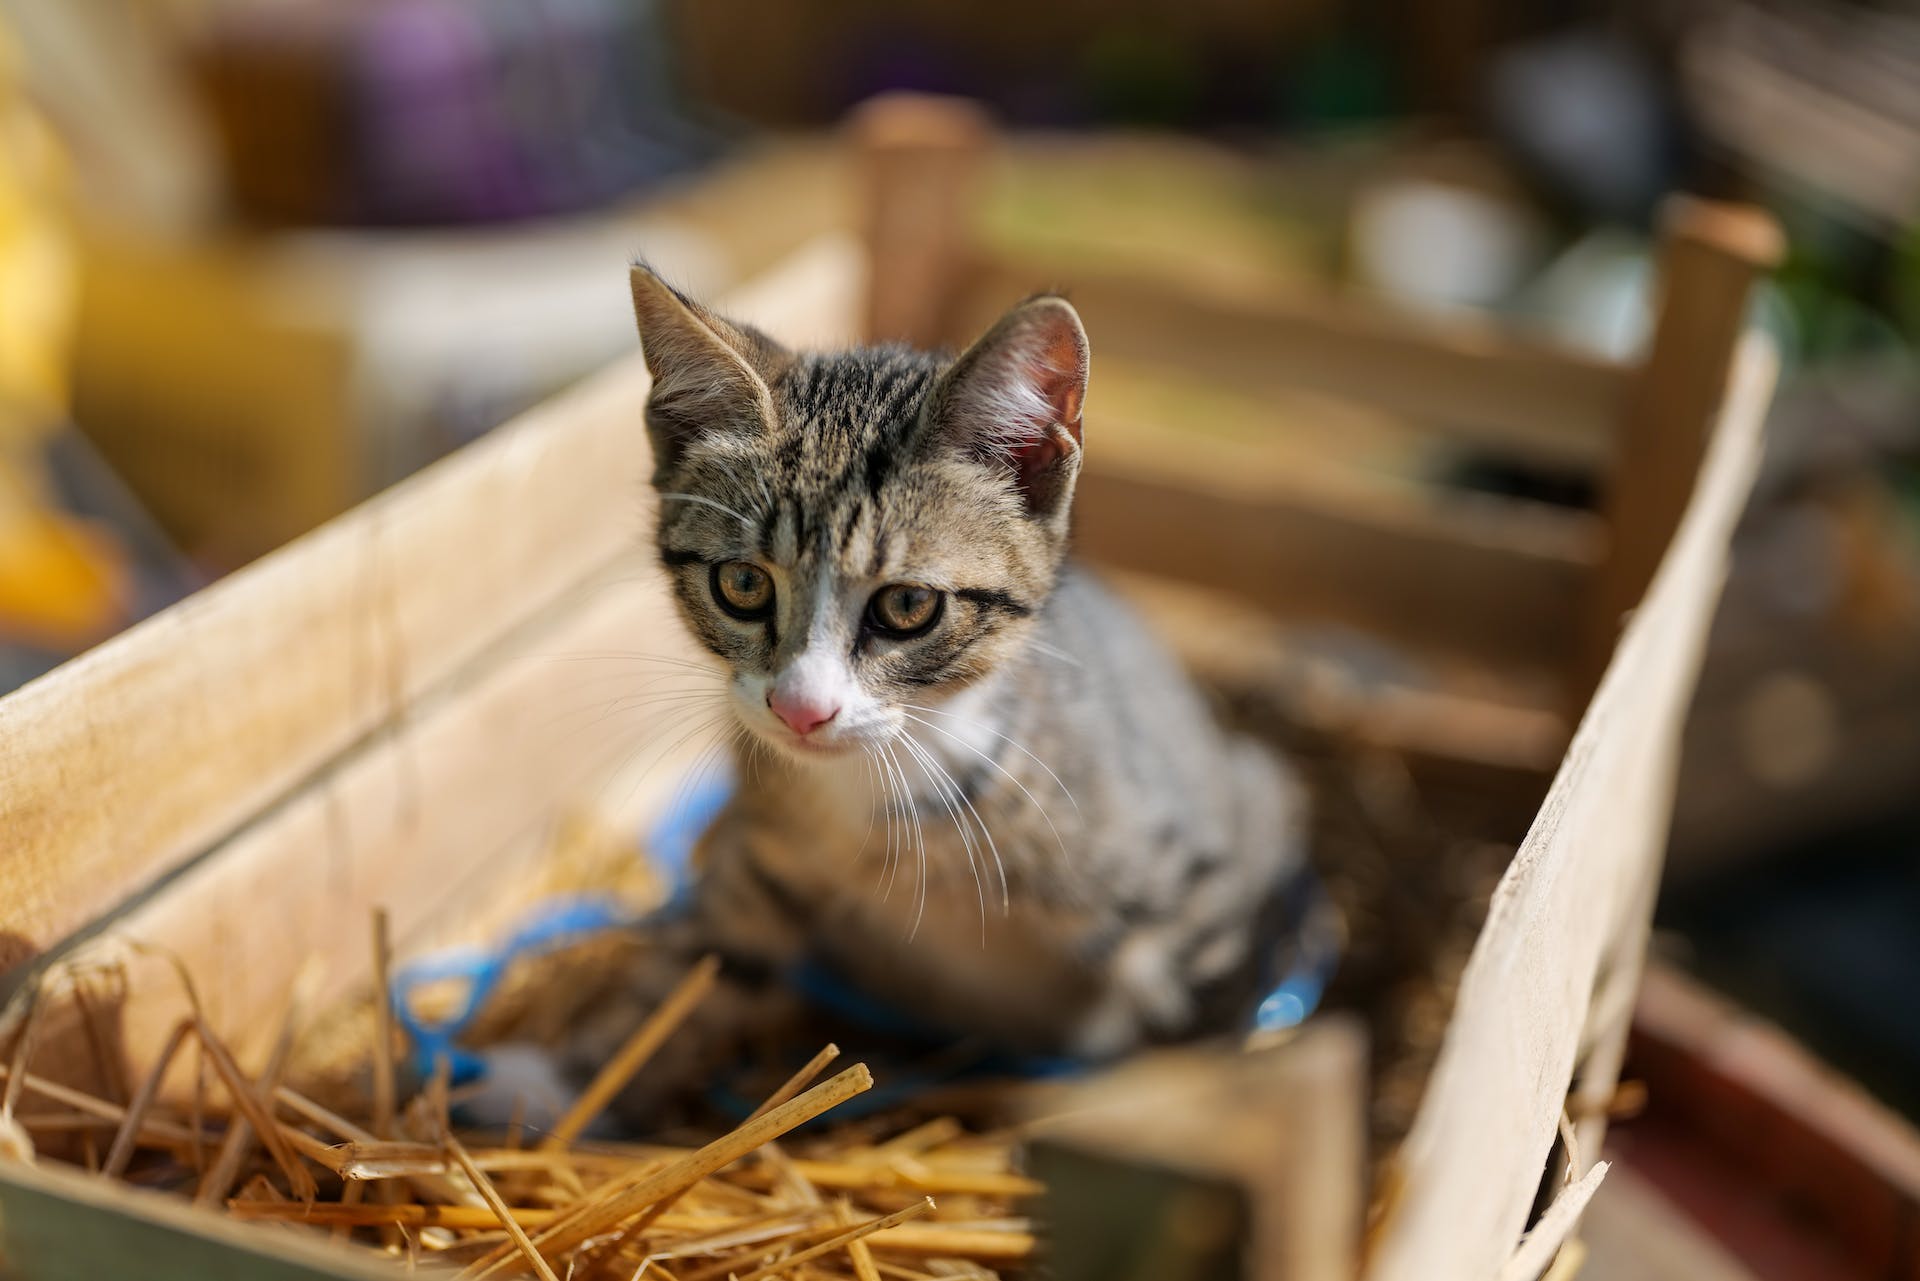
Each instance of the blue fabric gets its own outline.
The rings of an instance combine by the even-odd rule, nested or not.
[[[448,1061],[452,1083],[463,1084],[480,1076],[483,1066],[479,1057],[454,1044],[482,1008],[514,961],[548,952],[606,930],[634,925],[635,917],[613,901],[596,896],[573,896],[550,899],[524,920],[507,939],[492,949],[463,947],[430,954],[397,969],[390,979],[390,995],[394,1015],[413,1043],[416,1065],[422,1076],[433,1074],[442,1059]],[[434,1021],[415,1010],[415,993],[426,986],[464,982],[461,1000],[448,1016]]]
[[[454,1085],[477,1079],[484,1070],[483,1058],[456,1045],[513,964],[611,929],[635,928],[685,911],[692,898],[692,857],[700,839],[732,795],[733,781],[723,772],[687,794],[652,831],[648,847],[669,888],[665,903],[652,913],[638,917],[608,897],[593,895],[556,897],[537,906],[506,939],[493,948],[458,948],[431,954],[398,969],[391,978],[390,991],[394,1015],[412,1042],[417,1069],[424,1076],[433,1074],[442,1058],[448,1062]],[[427,985],[464,981],[466,986],[457,1008],[443,1019],[429,1020],[415,1011],[415,994]]]
[[[694,883],[692,860],[700,840],[733,795],[734,783],[730,770],[722,768],[707,775],[691,787],[648,834],[646,847],[656,866],[667,881],[669,892],[666,902],[655,915],[683,912],[691,901]]]
[[[477,1078],[484,1069],[482,1058],[456,1045],[514,961],[550,951],[607,929],[640,927],[686,911],[695,888],[691,859],[700,839],[733,794],[734,779],[723,771],[695,785],[648,836],[647,847],[669,883],[668,900],[651,914],[637,917],[602,896],[568,896],[542,903],[497,947],[454,949],[426,956],[399,969],[391,979],[394,1014],[413,1042],[416,1065],[424,1076],[446,1059],[456,1085]],[[1339,960],[1339,939],[1321,886],[1309,872],[1288,889],[1283,936],[1291,942],[1291,956],[1274,956],[1271,969],[1279,971],[1254,1012],[1250,1031],[1273,1032],[1300,1024],[1316,1010]],[[852,984],[821,957],[808,957],[787,972],[789,985],[824,1012],[885,1039],[925,1047],[953,1044],[953,1038]],[[927,1075],[904,1066],[884,1074],[889,1086],[863,1094],[855,1111],[882,1111],[924,1090],[969,1075],[1053,1077],[1084,1069],[1088,1064],[1069,1058],[985,1052],[962,1070]],[[428,1020],[414,1011],[414,995],[422,986],[463,980],[467,986],[457,1009],[440,1020]],[[722,1084],[711,1100],[725,1111],[743,1115],[755,1105]]]

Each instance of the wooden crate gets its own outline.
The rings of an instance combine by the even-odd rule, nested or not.
[[[1361,1074],[1353,1038],[1334,1024],[1266,1053],[1184,1064],[1191,1132],[1140,1133],[1135,1147],[1061,1129],[1046,1149],[1087,1176],[1055,1198],[1062,1276],[1089,1256],[1071,1224],[1147,1222],[1087,1199],[1116,1172],[1151,1169],[1223,1189],[1246,1276],[1448,1278],[1537,1275],[1599,1179],[1596,1135],[1617,1071],[1659,866],[1677,736],[1735,520],[1753,472],[1774,363],[1763,342],[1738,336],[1744,291],[1773,251],[1768,224],[1744,210],[1688,204],[1669,227],[1660,322],[1644,363],[1615,367],[1484,331],[1434,327],[1330,304],[1290,305],[1108,275],[1074,281],[1098,362],[1172,361],[1251,388],[1304,383],[1359,400],[1415,403],[1462,438],[1611,467],[1602,519],[1558,524],[1533,511],[1339,503],[1291,492],[1255,443],[1211,455],[1143,437],[1108,455],[1094,417],[1077,534],[1087,556],[1126,573],[1237,591],[1274,615],[1334,616],[1403,641],[1554,672],[1562,711],[1585,708],[1549,791],[1491,903],[1418,1116],[1374,1200],[1379,1216],[1362,1250]],[[636,357],[0,703],[0,819],[10,839],[0,879],[0,964],[29,981],[53,958],[125,940],[129,998],[110,1011],[126,1061],[149,1062],[184,1009],[170,966],[186,963],[215,1026],[264,1037],[308,957],[324,962],[323,996],[365,984],[363,920],[385,904],[402,952],[497,929],[560,815],[583,804],[624,825],[658,811],[672,779],[624,777],[635,743],[599,733],[553,734],[554,710],[580,704],[579,673],[558,655],[685,646],[638,535],[648,516],[644,367]],[[939,341],[1052,275],[1043,264],[996,261],[971,240],[965,196],[989,137],[964,107],[913,100],[874,107],[857,125],[867,184],[862,234],[824,234],[721,303],[791,343],[832,343],[865,334]],[[274,1276],[367,1276],[353,1259],[278,1233],[245,1230],[69,1173],[0,1165],[0,1257],[32,1277],[89,1276],[132,1258],[145,1276]],[[1340,711],[1385,746],[1485,767],[1498,751],[1460,727],[1488,709],[1435,701]],[[35,1071],[78,1078],[97,1068],[56,1011]],[[1127,1075],[1087,1087],[1131,1107]],[[1540,1197],[1548,1169],[1568,1171],[1565,1190]]]

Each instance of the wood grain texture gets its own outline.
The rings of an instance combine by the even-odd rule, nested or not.
[[[1097,563],[1222,590],[1235,599],[1291,620],[1330,620],[1359,627],[1418,652],[1449,651],[1495,664],[1556,671],[1562,664],[1603,543],[1592,517],[1476,496],[1334,490],[1293,484],[1236,443],[1199,437],[1132,448],[1124,435],[1090,445],[1075,499],[1075,549]]]
[[[1406,415],[1457,440],[1513,456],[1561,466],[1596,467],[1609,457],[1631,372],[1613,363],[1454,319],[1441,325],[1336,298],[1283,299],[1195,282],[1169,283],[1110,269],[1078,267],[1065,276],[1045,261],[983,256],[965,273],[947,341],[963,342],[980,332],[1010,304],[1041,289],[1061,289],[1079,310],[1091,340],[1097,380],[1100,361],[1119,360],[1206,377],[1243,392],[1323,392]]]
[[[1697,489],[1682,525],[1579,728],[1533,827],[1498,887],[1464,975],[1435,1072],[1398,1161],[1403,1193],[1384,1225],[1368,1276],[1375,1281],[1481,1281],[1498,1273],[1519,1241],[1547,1161],[1599,982],[1609,967],[1639,967],[1670,806],[1679,733],[1724,571],[1729,540],[1758,466],[1761,426],[1778,363],[1764,338],[1746,339]]]
[[[687,721],[634,713],[601,721],[602,709],[657,670],[574,661],[574,656],[619,651],[678,653],[680,635],[652,573],[636,564],[634,576],[555,609],[552,623],[516,640],[511,655],[418,709],[406,725],[367,744],[161,888],[114,925],[104,945],[132,942],[154,950],[127,953],[129,990],[140,994],[124,1008],[121,1030],[129,1061],[141,1072],[185,1008],[170,962],[176,957],[194,977],[210,1023],[245,1053],[272,1019],[302,965],[316,957],[324,966],[323,1002],[365,982],[366,924],[375,905],[387,907],[400,955],[505,929],[526,901],[507,887],[533,882],[550,837],[566,810],[582,806],[637,830],[639,813],[664,804],[683,753],[668,750]],[[631,759],[648,777],[610,782],[620,763]],[[607,674],[624,670],[632,680],[606,682]]]
[[[646,446],[640,421],[647,376],[635,357],[359,508],[0,701],[0,824],[8,838],[0,863],[0,968],[26,960],[115,907],[257,816],[362,738],[405,717],[414,704],[642,539]],[[864,284],[858,248],[838,236],[816,242],[769,276],[725,301],[729,309],[795,341],[842,341],[855,326]]]

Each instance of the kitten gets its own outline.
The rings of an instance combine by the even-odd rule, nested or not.
[[[1153,1042],[1227,1029],[1247,1011],[1278,892],[1304,864],[1305,800],[1291,770],[1257,743],[1222,731],[1189,678],[1128,609],[1067,559],[1069,512],[1080,461],[1090,350],[1076,311],[1058,296],[1018,305],[958,359],[893,346],[801,354],[705,310],[636,265],[631,288],[653,386],[646,412],[659,494],[658,551],[686,626],[724,669],[724,704],[745,733],[737,794],[703,840],[693,908],[667,929],[625,1001],[601,1008],[570,1045],[569,1069],[589,1077],[695,956],[721,956],[722,984],[629,1091],[624,1115],[644,1124],[656,1103],[798,1013],[781,974],[803,956],[825,962],[858,990],[925,1023],[1019,1051],[1104,1058]]]

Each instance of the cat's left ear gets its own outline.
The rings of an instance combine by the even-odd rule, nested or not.
[[[1077,312],[1064,298],[1043,295],[1016,306],[958,359],[945,376],[929,406],[928,425],[938,440],[957,446],[986,461],[1006,467],[1032,514],[1046,519],[1062,516],[1070,499],[1081,456],[1082,414],[1090,364],[1089,346]]]

